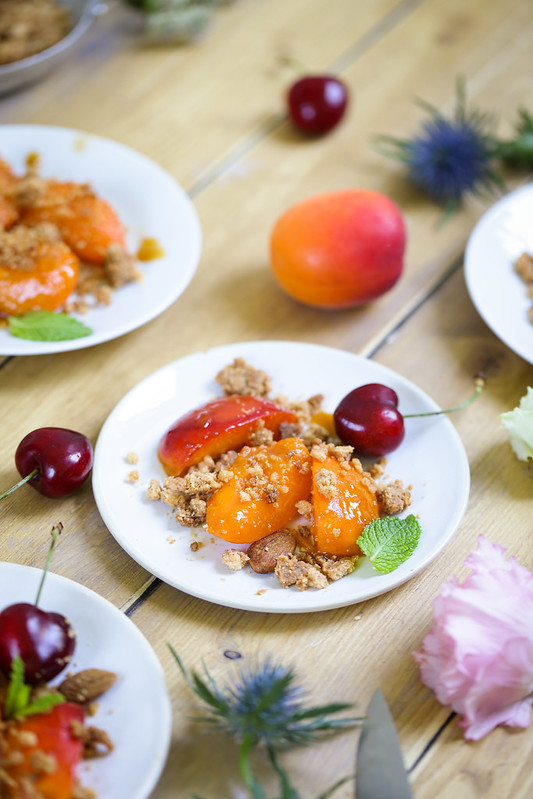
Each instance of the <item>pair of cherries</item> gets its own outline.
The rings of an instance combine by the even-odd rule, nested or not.
[[[58,613],[44,611],[38,607],[38,602],[57,536],[61,531],[61,524],[52,529],[52,542],[35,603],[16,603],[5,608],[0,614],[0,669],[9,678],[14,658],[20,657],[24,665],[24,679],[29,684],[36,685],[47,682],[57,675],[66,667],[74,652],[76,637],[71,625],[65,617]],[[20,442],[15,454],[15,463],[23,479],[9,490],[0,495],[1,500],[26,482],[43,495],[52,498],[62,498],[70,495],[85,482],[92,468],[93,458],[92,446],[87,437],[78,432],[62,428],[47,427],[32,431]]]

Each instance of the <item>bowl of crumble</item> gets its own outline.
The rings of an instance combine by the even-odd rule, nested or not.
[[[53,69],[61,64],[63,60],[72,50],[89,28],[93,20],[100,12],[101,6],[97,0],[19,0],[19,2],[4,4],[0,12],[0,95],[15,91],[44,77]]]

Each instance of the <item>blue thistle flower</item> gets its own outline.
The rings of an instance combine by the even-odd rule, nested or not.
[[[231,733],[240,741],[239,766],[244,782],[251,792],[252,799],[266,799],[265,793],[252,774],[250,762],[250,753],[257,744],[262,743],[265,747],[271,764],[277,774],[285,798],[290,799],[299,799],[277,757],[277,749],[290,745],[305,745],[320,738],[323,733],[347,729],[360,722],[362,718],[331,718],[338,712],[348,709],[352,705],[341,703],[306,708],[303,704],[304,694],[302,688],[294,684],[295,672],[267,661],[255,671],[241,671],[238,679],[224,690],[219,688],[206,669],[202,678],[196,672],[188,673],[173,648],[169,647],[188,685],[206,706],[206,712],[194,720],[210,723],[214,728]],[[342,778],[318,799],[328,799],[348,778]]]
[[[449,211],[457,210],[468,193],[478,195],[502,187],[502,181],[492,167],[496,141],[489,131],[492,123],[491,116],[477,110],[467,110],[463,85],[459,81],[457,89],[457,100],[455,110],[449,119],[428,103],[420,100],[420,105],[430,114],[430,118],[423,123],[421,132],[410,139],[403,140],[386,136],[378,137],[385,146],[384,153],[403,162],[407,168],[407,176],[411,183]]]

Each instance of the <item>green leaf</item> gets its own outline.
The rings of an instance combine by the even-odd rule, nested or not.
[[[376,519],[368,524],[357,541],[358,545],[369,558],[375,569],[383,573],[388,573],[394,570],[409,558],[416,548],[421,534],[421,529],[418,521],[412,514],[403,519],[388,517]]]
[[[24,683],[24,665],[22,659],[18,655],[13,658],[11,666],[11,672],[10,679],[4,703],[3,713],[6,718],[12,718],[20,713],[23,708],[28,705],[31,688]]]
[[[31,687],[24,682],[24,663],[18,654],[12,661],[10,679],[4,702],[3,713],[4,717],[8,719],[16,717],[20,717],[47,712],[53,707],[64,702],[65,698],[59,693],[42,694],[30,703]]]
[[[90,335],[93,331],[78,320],[66,314],[41,310],[42,311],[32,311],[22,316],[8,317],[10,335],[20,338],[35,341],[59,341],[76,339]]]

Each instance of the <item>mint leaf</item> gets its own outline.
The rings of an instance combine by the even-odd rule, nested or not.
[[[92,330],[79,321],[67,314],[40,310],[42,311],[31,311],[22,316],[8,317],[10,335],[20,338],[35,341],[59,341],[77,339],[91,334]]]
[[[24,682],[24,664],[20,656],[16,655],[12,660],[10,679],[5,698],[2,716],[7,719],[47,712],[54,706],[64,702],[66,697],[59,693],[42,694],[30,703],[31,687]]]
[[[12,661],[10,679],[4,702],[3,715],[7,718],[12,718],[20,713],[21,709],[28,705],[31,688],[24,683],[24,665],[22,659],[17,654]]]
[[[368,556],[375,569],[383,573],[388,573],[394,570],[409,558],[416,548],[421,534],[421,527],[416,517],[412,514],[403,519],[388,517],[375,519],[367,525],[358,539],[357,542],[362,551]]]

